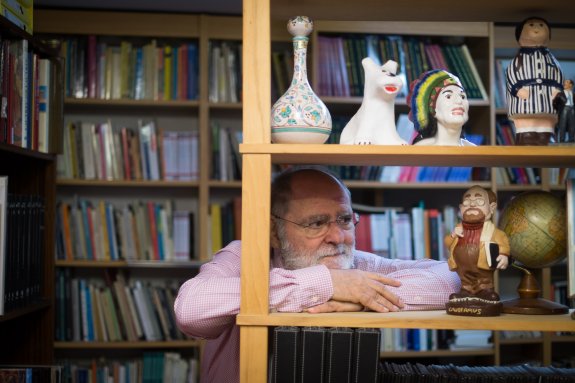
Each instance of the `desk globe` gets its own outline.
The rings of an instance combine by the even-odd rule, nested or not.
[[[519,298],[503,302],[502,312],[517,314],[564,314],[568,312],[567,307],[539,297],[540,289],[539,285],[529,268],[539,268],[548,267],[561,261],[566,257],[566,208],[563,200],[549,192],[539,191],[531,191],[522,193],[515,197],[505,206],[500,219],[499,226],[509,237],[513,266],[523,271],[523,276],[518,288]]]

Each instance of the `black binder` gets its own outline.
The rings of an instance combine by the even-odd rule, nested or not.
[[[350,328],[335,327],[329,329],[327,333],[326,368],[324,379],[324,383],[347,383],[351,381],[352,366],[352,362],[351,358],[353,346],[353,339],[354,331]]]
[[[302,345],[300,356],[300,377],[299,382],[304,383],[317,383],[323,381],[324,371],[324,364],[327,336],[327,332],[326,328],[320,327],[303,327],[301,330],[301,347]]]
[[[354,331],[352,362],[353,370],[351,381],[354,383],[378,383],[378,372],[381,338],[381,330],[372,328],[359,328]]]
[[[299,327],[286,326],[274,327],[272,365],[269,379],[271,383],[296,383],[298,375],[298,362],[297,355],[299,347]]]

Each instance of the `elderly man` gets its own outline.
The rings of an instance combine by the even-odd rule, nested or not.
[[[352,210],[350,192],[340,180],[325,170],[318,168],[291,168],[277,177],[272,186],[271,244],[273,249],[270,274],[270,309],[281,312],[306,312],[314,313],[370,310],[381,312],[412,310],[443,309],[450,294],[459,291],[460,283],[456,274],[449,271],[446,263],[429,260],[411,261],[392,260],[355,250],[355,227],[359,218]],[[240,304],[240,241],[234,241],[214,255],[213,260],[203,265],[198,275],[182,284],[174,305],[179,328],[190,336],[208,339],[204,351],[201,376],[203,382],[239,382],[239,329],[234,323]]]

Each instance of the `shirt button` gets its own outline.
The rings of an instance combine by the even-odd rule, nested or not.
[[[312,296],[311,299],[312,302],[315,303],[319,301],[319,297],[317,296]]]
[[[543,82],[542,79],[536,79],[536,82],[540,84],[541,83]]]
[[[420,302],[422,301],[422,297],[418,296],[415,296],[414,299],[415,302]]]

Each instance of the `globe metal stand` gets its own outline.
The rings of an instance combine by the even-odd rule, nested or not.
[[[541,291],[540,286],[534,275],[527,269],[517,265],[513,261],[512,266],[523,271],[523,275],[520,283],[517,289],[520,298],[504,301],[502,302],[503,306],[502,313],[515,314],[538,315],[553,315],[566,314],[570,311],[568,307],[546,299],[540,298],[539,295]]]

